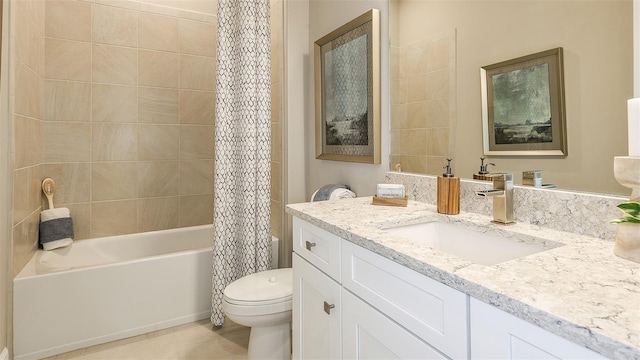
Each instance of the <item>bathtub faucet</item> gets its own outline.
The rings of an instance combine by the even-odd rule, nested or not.
[[[475,191],[476,195],[483,197],[493,197],[493,222],[503,224],[507,224],[514,223],[513,191],[513,174],[505,173],[507,174],[496,174],[492,176],[493,182],[493,190]]]

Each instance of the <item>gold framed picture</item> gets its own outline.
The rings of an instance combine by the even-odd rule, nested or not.
[[[534,54],[482,67],[481,72],[482,117],[483,125],[483,146],[485,155],[550,156],[567,156],[567,142],[562,48],[556,48]]]
[[[380,29],[379,10],[372,9],[316,41],[314,48],[314,60],[316,158],[330,160],[380,164]]]

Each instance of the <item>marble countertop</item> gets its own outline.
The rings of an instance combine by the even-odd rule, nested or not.
[[[372,197],[359,198],[287,205],[287,212],[299,218],[491,305],[610,358],[625,359],[640,359],[640,264],[619,258],[613,254],[613,242],[576,234],[543,228],[538,226],[518,223],[508,226],[493,224],[490,217],[471,213],[449,216],[437,213],[435,206],[410,200],[407,207],[372,206]],[[458,257],[444,253],[385,232],[385,228],[420,223],[430,221],[441,221],[484,232],[507,236],[518,241],[548,244],[549,250],[491,266],[479,265]]]

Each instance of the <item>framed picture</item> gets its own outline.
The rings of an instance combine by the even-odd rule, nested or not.
[[[562,47],[482,67],[481,77],[483,135],[484,155],[555,156],[567,156],[567,150],[563,66],[563,56]]]
[[[380,91],[379,10],[373,9],[328,34],[315,42],[315,88],[316,158],[320,159],[380,164]]]

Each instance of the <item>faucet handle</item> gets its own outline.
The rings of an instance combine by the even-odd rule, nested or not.
[[[514,190],[513,177],[513,173],[502,173],[500,174],[496,174],[493,178],[493,189],[489,192],[494,194],[493,199],[493,221],[502,224],[509,224],[514,222],[513,195]]]
[[[494,181],[509,182],[513,182],[513,174],[511,173],[494,173],[496,174],[492,174],[492,178]]]
[[[513,189],[514,182],[513,181],[513,174],[511,173],[498,173],[492,175],[493,184],[493,188],[502,190]]]

